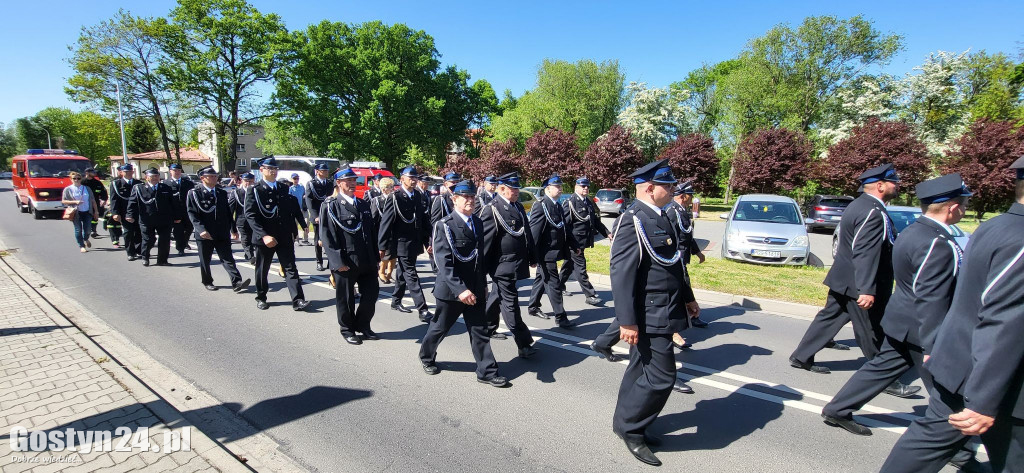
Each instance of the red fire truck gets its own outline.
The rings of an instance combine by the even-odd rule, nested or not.
[[[37,219],[41,219],[43,212],[63,210],[62,197],[63,188],[71,184],[69,174],[73,171],[83,174],[85,169],[92,167],[92,163],[85,157],[79,155],[73,150],[51,149],[29,149],[26,154],[12,157],[12,179],[17,204],[23,213],[30,213]]]

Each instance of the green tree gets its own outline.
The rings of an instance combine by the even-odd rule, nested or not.
[[[257,141],[256,146],[267,154],[278,155],[309,156],[313,156],[317,154],[315,149],[311,143],[297,134],[295,128],[275,118],[271,117],[263,120],[264,136]]]
[[[165,78],[157,72],[159,65],[166,60],[161,48],[161,42],[166,31],[166,20],[136,17],[122,9],[112,18],[90,27],[83,27],[76,44],[71,47],[72,55],[69,61],[75,73],[69,79],[65,91],[73,101],[95,105],[101,110],[110,113],[117,112],[116,84],[120,85],[125,118],[142,117],[151,121],[168,159],[171,159],[171,146],[165,121],[166,110],[170,105],[165,101],[167,85]],[[146,152],[157,148],[146,143]]]
[[[98,166],[105,166],[109,164],[109,155],[120,155],[120,131],[115,119],[90,111],[74,112],[66,108],[48,107],[26,121],[32,126],[45,129],[50,132],[54,147],[76,150],[80,155],[90,158]],[[44,132],[41,145],[45,146],[45,134]],[[34,132],[32,136],[39,137]]]
[[[126,121],[125,126],[125,130],[126,146],[128,153],[142,153],[156,150],[160,145],[160,138],[159,133],[152,120],[145,117],[136,117]]]
[[[466,143],[466,129],[473,123],[479,124],[496,106],[497,100],[490,85],[481,80],[469,85],[469,74],[452,66],[442,70],[433,38],[421,30],[414,30],[403,24],[386,25],[378,21],[354,25],[324,21],[292,35],[292,55],[278,82],[274,98],[284,120],[292,123],[300,136],[308,140],[320,154],[347,159],[376,158],[393,167],[414,144],[423,152],[432,169],[444,163],[445,153],[450,145]]]
[[[613,60],[599,63],[589,60],[582,60],[574,63],[558,60],[545,60],[539,68],[536,87],[515,100],[514,106],[495,119],[492,124],[494,139],[501,141],[513,139],[522,144],[537,131],[560,129],[576,136],[580,147],[584,149],[606,132],[616,123],[617,116],[625,104],[624,74],[620,72],[618,62]]]
[[[17,138],[14,125],[7,126],[0,122],[0,168],[6,170],[10,170],[10,158],[25,151],[17,149]]]
[[[723,100],[722,95],[719,91],[719,85],[727,75],[738,68],[742,61],[731,59],[711,66],[705,65],[689,73],[684,80],[672,83],[670,87],[672,93],[682,97],[684,93],[686,98],[684,102],[692,116],[688,117],[691,127],[697,132],[710,136],[718,127],[722,120],[723,108]]]
[[[212,123],[222,145],[217,154],[217,168],[223,169],[224,159],[229,159],[228,166],[233,168],[239,127],[263,118],[266,114],[259,102],[259,86],[272,80],[282,64],[282,47],[286,42],[287,32],[281,18],[275,14],[263,14],[243,0],[180,0],[170,15],[171,21],[162,36],[162,47],[169,59],[158,70],[169,78],[171,87],[194,100],[197,114]]]
[[[988,54],[983,50],[968,56],[966,65],[965,82],[967,107],[972,119],[986,119],[999,121],[1024,119],[1024,108],[1021,103],[1022,95],[1022,85],[1015,82],[1015,74],[1019,66],[1011,61],[1002,53]]]

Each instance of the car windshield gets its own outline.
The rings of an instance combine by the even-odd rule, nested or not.
[[[35,159],[28,161],[28,171],[29,177],[66,177],[73,171],[81,173],[86,169],[91,167],[90,162],[85,160],[57,159]]]
[[[534,196],[531,193],[527,192],[520,192],[518,201],[523,202],[528,202],[534,200]]]
[[[611,190],[599,190],[595,196],[598,200],[606,201],[607,200],[613,200],[617,199],[621,197],[621,191]]]
[[[892,221],[897,234],[919,218],[922,214],[921,211],[905,210],[890,210],[887,211]]]
[[[844,208],[849,205],[852,200],[846,199],[822,199],[818,205],[829,207],[837,207]]]
[[[759,201],[741,201],[737,205],[733,219],[737,221],[752,221],[787,224],[800,224],[800,215],[795,205],[791,203],[781,202]]]

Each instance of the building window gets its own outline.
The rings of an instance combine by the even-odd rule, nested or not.
[[[236,152],[245,152],[245,144],[241,143],[237,143],[239,144],[236,144]]]
[[[237,136],[244,136],[247,134],[245,129],[243,128],[238,130]]]

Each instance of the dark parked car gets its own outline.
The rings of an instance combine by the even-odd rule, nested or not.
[[[631,200],[625,190],[621,189],[599,189],[595,195],[594,200],[599,212],[617,216],[621,214],[629,205]]]
[[[815,222],[807,224],[807,229],[811,231],[819,229],[832,229],[836,228],[840,221],[844,210],[855,198],[847,196],[821,195],[816,195],[808,203],[806,209],[806,218]]]

